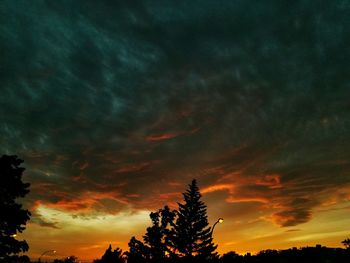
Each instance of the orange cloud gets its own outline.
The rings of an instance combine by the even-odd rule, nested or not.
[[[181,135],[180,133],[166,133],[164,134],[151,135],[147,137],[146,136],[146,141],[153,142],[165,140],[171,139],[177,137]]]
[[[269,188],[273,189],[280,188],[282,187],[281,182],[280,175],[274,174],[270,175],[267,175],[261,178],[257,178],[259,179],[254,183],[257,185],[266,186]]]
[[[265,203],[269,203],[269,200],[267,198],[259,197],[236,197],[230,196],[224,200],[229,203],[251,202]]]
[[[212,185],[202,189],[201,192],[203,194],[210,193],[216,191],[220,191],[225,190],[231,192],[233,191],[234,187],[232,184],[215,184],[213,185]]]
[[[65,196],[60,200],[56,202],[49,202],[45,203],[46,207],[77,212],[79,213],[84,212],[89,212],[95,210],[104,209],[103,200],[110,200],[115,203],[120,205],[128,205],[129,203],[128,199],[120,196],[118,193],[112,192],[94,192],[86,191],[76,197],[72,197],[68,198]],[[108,207],[105,208],[109,211]]]

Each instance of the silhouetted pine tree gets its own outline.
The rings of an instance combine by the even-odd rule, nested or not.
[[[216,258],[217,254],[216,250],[217,246],[213,244],[211,234],[211,229],[208,225],[206,206],[201,200],[201,196],[196,180],[193,180],[188,189],[184,194],[183,192],[184,204],[179,203],[179,209],[175,227],[175,231],[174,242],[177,249],[184,257],[196,257],[206,259]]]
[[[16,198],[24,197],[29,191],[29,183],[22,183],[22,174],[25,169],[20,166],[23,161],[16,156],[9,156],[5,155],[0,158],[0,262],[11,262],[11,257],[14,255],[28,250],[28,244],[24,241],[16,240],[15,235],[17,232],[21,232],[25,229],[25,225],[30,216],[30,212],[22,208],[22,205],[16,202]]]

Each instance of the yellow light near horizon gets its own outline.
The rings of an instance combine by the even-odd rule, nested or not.
[[[224,221],[224,219],[223,218],[219,218],[218,222],[221,223],[225,222]]]
[[[128,243],[131,237],[135,235],[138,238],[142,238],[143,232],[150,223],[149,215],[150,211],[144,210],[134,211],[130,210],[122,211],[116,214],[99,213],[93,212],[90,214],[79,214],[73,211],[69,211],[50,207],[40,203],[36,210],[36,216],[49,223],[55,223],[56,228],[49,228],[33,223],[28,224],[26,231],[22,234],[25,239],[30,240],[31,248],[28,254],[32,258],[37,258],[41,255],[43,251],[50,247],[55,249],[58,256],[69,255],[75,255],[82,259],[92,260],[102,255],[111,243],[113,247],[118,247],[124,250],[128,250]]]
[[[89,216],[87,215],[80,216],[72,212],[50,208],[44,205],[40,205],[36,211],[40,216],[48,222],[59,222],[59,227],[63,227],[67,230],[75,231],[79,229],[85,229],[87,228],[92,229],[99,230],[104,227],[108,226],[109,230],[113,229],[117,230],[121,232],[131,229],[138,227],[136,226],[147,224],[150,211],[140,211],[136,213],[126,212],[121,212],[115,215],[107,214],[103,213]]]

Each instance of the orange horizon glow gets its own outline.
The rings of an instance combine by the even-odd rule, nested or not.
[[[100,213],[101,214],[75,216],[77,211],[72,210],[73,206],[49,205],[38,203],[34,212],[49,221],[56,221],[58,227],[45,232],[47,228],[31,222],[24,233],[19,235],[19,239],[24,238],[28,241],[30,248],[28,255],[33,259],[37,258],[43,251],[52,249],[57,250],[57,255],[51,255],[51,258],[58,258],[71,255],[75,255],[80,259],[90,260],[100,258],[111,243],[113,248],[120,247],[124,252],[128,249],[127,244],[130,238],[134,235],[141,240],[146,228],[151,223],[148,216],[151,211],[141,210],[133,212],[125,212],[113,215]],[[285,249],[293,247],[313,246],[319,244],[331,247],[341,247],[341,242],[350,232],[344,231],[345,227],[350,221],[344,214],[348,212],[349,202],[330,206],[326,211],[320,209],[315,212],[315,216],[308,222],[294,227],[281,227],[273,223],[269,217],[262,215],[261,211],[248,215],[225,215],[225,221],[215,229],[214,242],[219,245],[217,250],[221,255],[232,250],[240,254],[255,253],[267,249]],[[208,205],[209,221],[214,224],[213,218],[219,218],[221,206],[215,206],[215,200],[211,200],[211,195],[217,191],[224,191],[229,187],[221,186],[203,189],[204,199]],[[231,205],[238,206],[250,201],[244,200]],[[250,204],[254,205],[253,199]]]

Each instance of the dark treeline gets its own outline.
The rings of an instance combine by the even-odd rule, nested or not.
[[[209,226],[206,206],[202,200],[196,180],[194,179],[183,194],[183,201],[178,204],[178,209],[174,210],[166,206],[150,214],[151,224],[146,230],[141,241],[133,236],[128,243],[129,249],[125,252],[118,248],[114,249],[110,245],[101,258],[94,260],[94,263],[174,263],[179,262],[242,263],[290,263],[294,262],[341,263],[350,262],[350,238],[342,241],[346,249],[336,248],[327,248],[320,245],[313,247],[295,248],[284,250],[264,250],[255,255],[247,254],[243,256],[231,251],[221,256],[216,252],[217,246],[213,241],[212,235],[216,224],[223,220],[218,220],[213,226]],[[25,168],[19,167],[23,161],[14,156],[1,156],[0,161],[0,212],[0,258],[0,262],[9,263],[25,263],[30,262],[29,258],[21,253],[26,252],[29,247],[26,241],[20,241],[16,240],[16,233],[25,231],[25,225],[31,214],[28,210],[23,209],[21,204],[17,202],[17,197],[24,197],[29,191],[29,184],[22,182],[22,174]],[[72,256],[62,259],[55,259],[54,263],[75,263],[80,262],[77,257]]]
[[[197,263],[203,262],[212,263],[346,263],[350,262],[350,249],[334,248],[329,248],[318,245],[314,247],[293,248],[284,250],[265,250],[261,251],[255,255],[248,253],[244,255],[240,255],[234,252],[228,252],[214,259],[202,259],[194,257],[190,257],[186,258],[182,257],[174,258],[166,257],[160,262],[177,263],[188,263],[192,262]],[[111,251],[111,246],[101,259],[93,261],[96,263],[124,263],[128,262],[127,252],[123,253],[118,249],[119,253],[112,255],[109,251]],[[157,262],[152,259],[142,259],[138,262]]]

